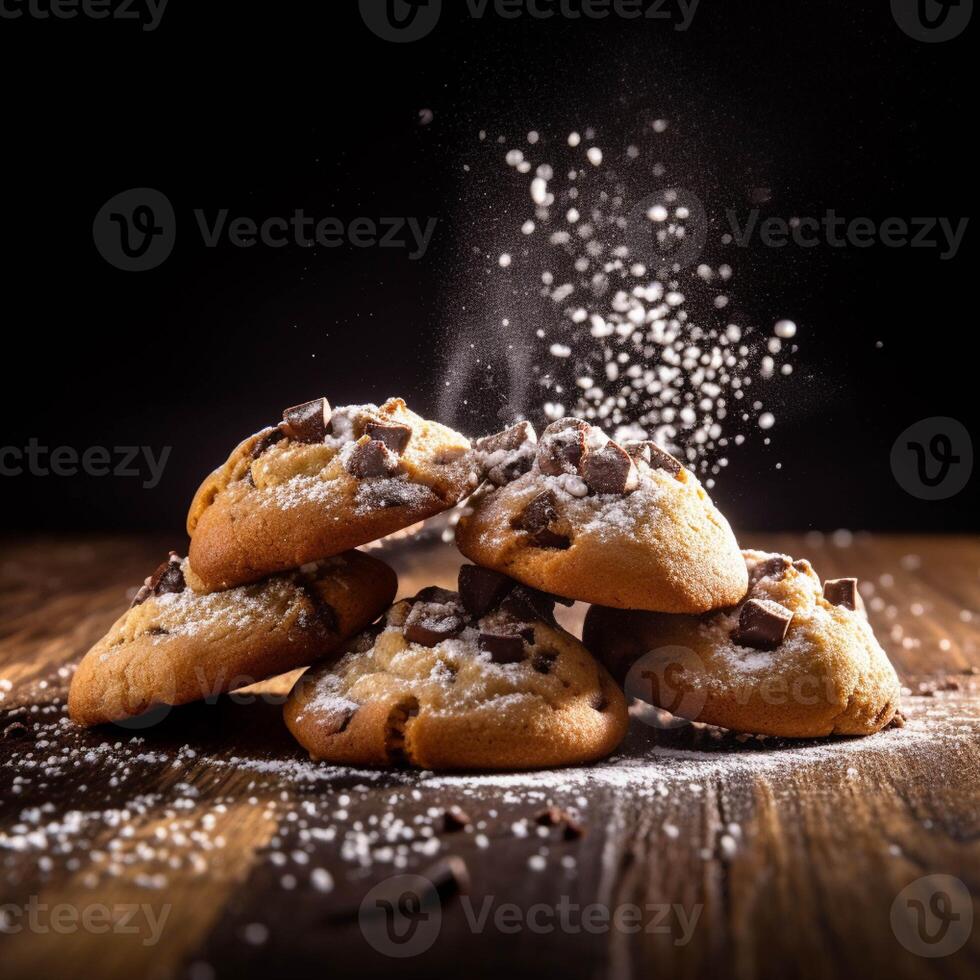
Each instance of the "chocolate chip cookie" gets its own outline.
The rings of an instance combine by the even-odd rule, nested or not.
[[[447,427],[412,414],[400,398],[389,399],[383,406],[368,405],[331,408],[325,397],[285,410],[282,422],[243,440],[223,466],[210,475],[195,495],[186,526],[192,539],[189,558],[195,572],[209,589],[227,588],[336,554],[377,539],[450,508],[474,488],[477,481],[468,440]]]
[[[387,564],[355,550],[258,583],[209,594],[186,561],[173,553],[140,588],[130,608],[80,662],[70,687],[68,707],[71,719],[84,726],[123,720],[143,714],[156,705],[177,705],[208,698],[308,664],[337,650],[344,640],[365,627],[390,605],[397,588],[397,578]]]
[[[285,707],[286,724],[314,759],[357,765],[409,765],[430,769],[517,769],[585,763],[610,754],[624,737],[628,722],[624,697],[607,672],[575,638],[557,626],[553,618],[554,598],[485,568],[463,566],[457,593],[433,587],[393,606],[383,621],[350,643],[342,659],[328,666],[314,667],[298,681]]]
[[[751,587],[735,606],[698,617],[676,616],[591,607],[586,619],[583,640],[632,694],[680,716],[742,732],[794,737],[873,734],[889,724],[899,707],[900,685],[894,669],[872,632],[853,577],[822,582],[808,561],[748,550],[744,554]]]
[[[746,568],[732,531],[692,473],[668,453],[649,441],[615,443],[597,428],[577,419],[564,419],[546,427],[539,442],[527,422],[475,442],[474,451],[486,482],[459,523],[456,539],[459,548],[470,560],[504,573],[528,585],[571,598],[614,607],[681,613],[698,613],[738,602],[747,588]]]

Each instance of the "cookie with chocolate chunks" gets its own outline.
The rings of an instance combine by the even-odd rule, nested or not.
[[[501,432],[475,440],[474,447],[477,460],[483,474],[494,485],[501,486],[512,481],[530,469],[534,461],[537,438],[535,431],[528,421],[523,421]]]
[[[732,530],[696,478],[673,457],[649,441],[620,443],[583,420],[569,418],[553,422],[541,433],[531,467],[514,478],[489,480],[474,497],[457,524],[456,543],[465,556],[478,565],[496,570],[543,591],[573,599],[615,607],[679,613],[698,613],[737,604],[749,588],[746,566]]]
[[[626,688],[627,693],[688,719],[747,733],[806,738],[830,735],[867,735],[887,727],[900,707],[900,685],[896,674],[874,634],[851,579],[821,582],[809,561],[749,550],[743,553],[752,586],[739,604],[695,617],[591,607],[586,618],[582,641]]]
[[[385,617],[383,630],[350,641],[341,659],[310,669],[296,684],[283,711],[288,728],[313,758],[349,765],[412,766],[428,769],[520,769],[582,763],[611,753],[625,733],[628,721],[624,697],[609,675],[575,638],[539,614],[553,601],[504,577],[469,565],[460,571],[461,595],[434,587],[393,606]],[[347,719],[342,730],[336,722],[339,717]]]
[[[147,581],[134,604],[86,654],[73,676],[68,699],[69,717],[81,726],[115,722],[138,728],[150,723],[162,707],[214,699],[219,695],[336,654],[347,639],[365,629],[389,605],[398,585],[394,572],[378,559],[353,551],[253,584],[209,594],[186,562],[174,553]]]
[[[189,511],[190,565],[207,589],[218,590],[251,582],[350,550],[411,526],[458,504],[483,478],[468,439],[448,428],[412,413],[401,399],[390,399],[382,405],[331,406],[325,397],[287,408],[280,424],[245,439],[199,489]]]

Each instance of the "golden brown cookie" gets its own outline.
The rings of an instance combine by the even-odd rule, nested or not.
[[[899,707],[900,685],[895,670],[873,634],[853,578],[821,582],[808,561],[755,551],[745,551],[751,587],[738,606],[697,617],[635,612],[592,607],[585,620],[584,642],[632,694],[682,717],[742,732],[802,738],[831,735],[866,735],[879,731],[891,721]]]
[[[130,608],[80,662],[69,691],[69,716],[80,725],[91,725],[137,717],[157,705],[178,705],[211,697],[308,664],[337,650],[343,642],[373,621],[391,603],[398,585],[394,571],[377,559],[352,551],[262,582],[208,594],[185,561],[173,554],[143,585]]]
[[[626,732],[628,720],[623,693],[580,643],[553,622],[554,599],[491,571],[465,565],[460,574],[460,593],[433,588],[392,607],[384,621],[349,644],[343,659],[329,666],[314,667],[298,681],[285,707],[286,724],[313,758],[354,765],[411,765],[428,769],[524,769],[590,762],[614,751]]]
[[[452,430],[411,413],[400,398],[390,399],[384,404],[331,408],[323,397],[285,411],[282,423],[243,440],[223,466],[210,475],[196,494],[188,516],[187,529],[192,538],[189,557],[195,572],[210,590],[245,583],[365,544],[450,508],[475,487],[476,479],[468,440]]]
[[[621,446],[607,438],[601,430],[577,419],[564,419],[547,427],[538,443],[528,423],[475,442],[476,457],[487,482],[458,524],[457,546],[470,560],[504,573],[528,585],[563,596],[607,606],[668,612],[698,613],[738,602],[747,586],[745,565],[732,531],[692,473],[652,442],[627,442]]]

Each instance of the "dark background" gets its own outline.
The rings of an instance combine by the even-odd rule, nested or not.
[[[0,445],[24,447],[32,436],[47,446],[174,446],[163,480],[151,491],[132,478],[0,476],[7,529],[180,528],[196,484],[247,433],[278,418],[281,408],[324,392],[336,405],[402,394],[422,413],[434,410],[446,378],[446,350],[458,323],[485,316],[491,343],[495,311],[480,306],[472,249],[495,255],[491,218],[514,217],[462,164],[480,165],[477,131],[506,134],[516,147],[531,128],[562,141],[569,130],[596,126],[600,146],[623,146],[639,120],[667,117],[686,147],[686,184],[714,203],[744,202],[749,187],[773,188],[772,215],[819,214],[831,207],[850,217],[969,216],[973,189],[971,25],[959,39],[933,46],[912,40],[897,27],[887,4],[702,1],[688,32],[657,21],[472,20],[458,0],[449,0],[437,30],[416,44],[388,44],[367,31],[354,3],[258,4],[172,1],[152,34],[129,22],[0,20],[0,78],[3,88],[3,432]],[[736,453],[713,495],[739,529],[834,528],[976,529],[972,485],[948,502],[921,502],[900,489],[889,468],[889,449],[902,429],[924,416],[951,415],[971,429],[975,397],[973,227],[954,260],[941,262],[935,249],[753,247],[738,253],[734,291],[740,314],[766,328],[785,315],[801,325],[794,383],[784,388],[770,447],[755,437]],[[433,215],[441,221],[426,258],[412,263],[397,249],[203,248],[190,211],[223,209],[260,218],[304,208],[312,216]],[[163,190],[178,212],[177,247],[162,267],[130,274],[105,263],[92,244],[92,218],[109,197],[139,185]],[[467,407],[469,435],[497,428],[497,404],[487,404],[483,426],[478,402]],[[417,122],[423,107],[435,113],[428,127]]]

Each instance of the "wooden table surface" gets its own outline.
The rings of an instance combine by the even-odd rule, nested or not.
[[[799,743],[740,738],[706,727],[654,728],[636,719],[618,756],[596,766],[554,772],[480,776],[358,771],[309,763],[281,723],[277,682],[263,686],[263,697],[237,697],[176,709],[152,728],[77,731],[63,714],[71,667],[124,608],[127,593],[173,544],[160,539],[115,537],[8,540],[0,553],[0,905],[0,971],[4,977],[127,977],[358,976],[523,975],[550,969],[570,977],[842,977],[976,977],[980,968],[980,676],[980,538],[838,535],[757,536],[751,544],[811,558],[821,576],[859,575],[874,626],[909,690],[903,700],[907,725],[867,739]],[[459,557],[446,545],[387,551],[407,595],[425,584],[453,584]],[[450,855],[464,859],[470,882],[465,896],[446,888],[434,906],[413,873],[437,880]],[[587,832],[577,841],[535,823],[535,814],[551,803],[578,812]],[[467,831],[444,833],[441,813],[455,803],[474,821]],[[374,886],[368,907],[388,900],[397,915],[357,914]],[[576,606],[565,619],[576,629],[585,610]]]

